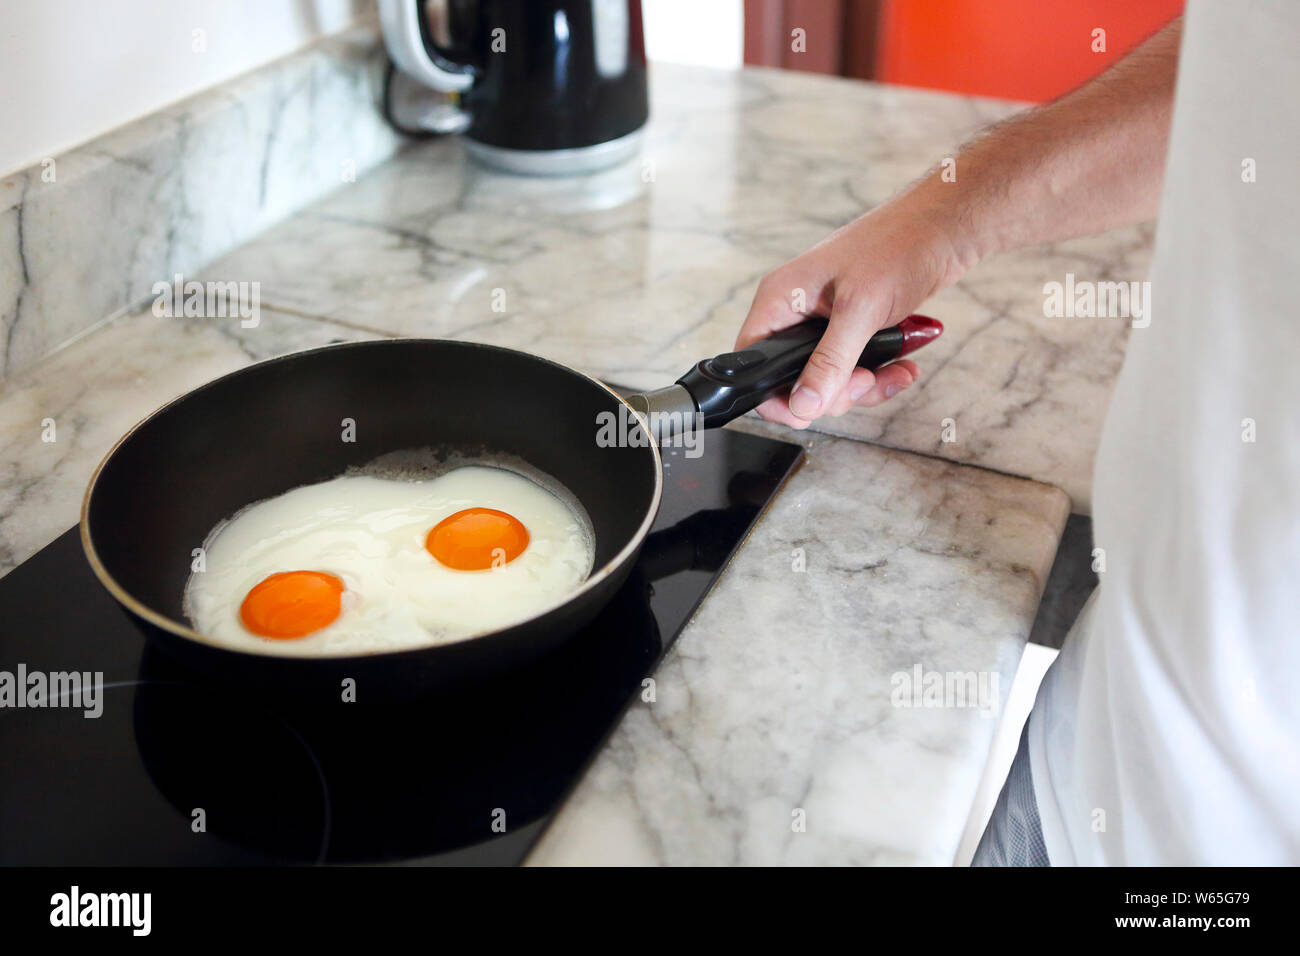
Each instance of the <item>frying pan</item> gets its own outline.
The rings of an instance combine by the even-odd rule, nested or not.
[[[794,383],[827,324],[816,317],[739,351],[701,361],[672,386],[625,400],[602,383],[574,369],[515,350],[473,343],[430,339],[398,339],[333,345],[263,361],[217,379],[163,406],[125,435],[97,467],[84,498],[81,521],[82,544],[93,572],[157,647],[192,669],[254,688],[337,697],[344,679],[356,680],[357,693],[406,696],[472,680],[535,660],[580,630],[614,596],[636,561],[659,506],[663,483],[659,441],[671,441],[685,414],[706,428],[722,425]],[[282,657],[271,640],[263,650],[236,650],[221,646],[190,626],[181,606],[194,555],[217,524],[251,503],[333,477],[395,451],[424,447],[468,458],[507,456],[522,460],[562,484],[585,508],[594,530],[595,569],[580,587],[554,606],[508,627],[425,648],[316,657]],[[937,336],[943,327],[933,319],[915,316],[872,337],[858,363],[877,368]],[[600,440],[600,426],[612,419],[623,423],[622,441]]]

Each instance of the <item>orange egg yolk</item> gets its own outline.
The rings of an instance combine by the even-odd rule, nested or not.
[[[432,556],[445,566],[458,570],[486,570],[512,561],[524,551],[530,541],[528,531],[518,519],[507,513],[493,509],[475,507],[460,511],[439,522],[427,535],[425,546]]]
[[[254,633],[268,638],[287,639],[303,637],[331,624],[340,614],[344,583],[334,575],[316,571],[289,571],[271,575],[252,588],[241,605],[240,616],[245,628]]]

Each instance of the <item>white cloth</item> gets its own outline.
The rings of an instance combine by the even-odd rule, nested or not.
[[[1294,99],[1300,91],[1300,2],[1261,0],[1247,4],[1192,1],[1185,20],[1170,148],[1152,271],[1150,326],[1133,330],[1097,456],[1094,501],[1094,544],[1105,551],[1101,583],[1040,690],[1030,722],[1029,754],[1046,847],[1053,864],[1300,864],[1300,428],[1300,125]],[[1256,182],[1243,182],[1252,160]]]

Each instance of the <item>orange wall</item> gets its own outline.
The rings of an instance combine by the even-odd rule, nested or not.
[[[882,81],[999,97],[1040,101],[1058,96],[1100,72],[1183,10],[1183,0],[882,0],[876,77]],[[1092,31],[1099,26],[1106,30],[1106,53],[1092,52]]]

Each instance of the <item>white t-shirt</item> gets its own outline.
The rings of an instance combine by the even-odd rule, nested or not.
[[[1053,864],[1300,864],[1300,108],[1300,1],[1256,0],[1248,4],[1192,1],[1185,20],[1170,147],[1152,270],[1150,326],[1131,330],[1126,360],[1108,414],[1095,466],[1094,545],[1105,552],[1101,583],[1042,686],[1029,724],[1029,753],[1045,843]]]

